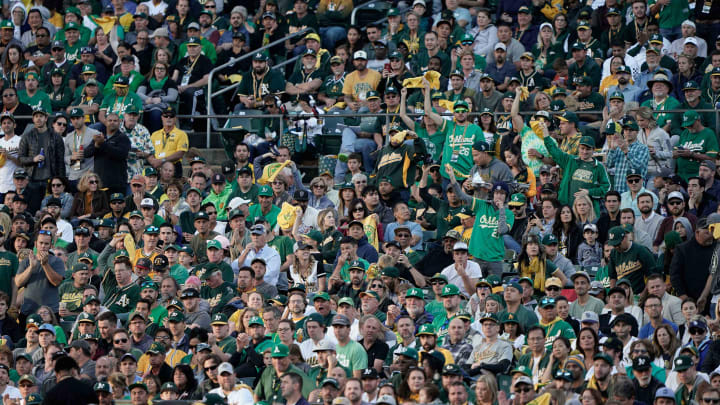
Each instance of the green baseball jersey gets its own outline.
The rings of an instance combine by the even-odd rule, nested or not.
[[[456,178],[462,180],[468,177],[471,169],[474,165],[471,152],[472,146],[476,141],[485,139],[482,129],[478,126],[469,122],[463,126],[459,126],[453,121],[444,120],[440,130],[446,134],[442,156],[442,167],[449,163],[454,170]],[[444,170],[440,170],[443,177],[448,177]]]
[[[505,253],[504,242],[502,236],[498,234],[497,230],[498,224],[498,210],[491,204],[481,199],[473,198],[471,209],[475,214],[474,230],[469,243],[469,253],[477,259],[490,262],[498,262],[503,260]],[[512,228],[514,221],[514,215],[509,209],[504,208],[505,212],[506,222],[508,229]]]
[[[84,287],[76,288],[72,279],[70,279],[63,282],[58,288],[58,294],[61,303],[65,303],[67,310],[71,312],[78,312],[82,310],[83,304],[83,297]]]
[[[645,247],[634,242],[627,251],[621,252],[615,248],[610,255],[610,260],[608,264],[608,273],[611,280],[627,279],[630,281],[634,294],[640,294],[645,288],[645,278],[652,273],[656,272],[656,261],[652,253]]]
[[[680,138],[677,147],[697,153],[701,153],[709,155],[714,159],[720,149],[718,145],[717,139],[712,129],[706,128],[697,133],[691,133],[687,128],[680,134]],[[677,172],[686,182],[689,177],[698,175],[700,161],[694,159],[684,158],[676,158],[677,168]]]
[[[8,296],[12,296],[12,288],[14,281],[13,281],[18,269],[18,260],[16,255],[9,252],[4,251],[0,253],[0,291],[5,292]]]
[[[542,321],[538,324],[546,331],[546,350],[552,350],[552,345],[555,339],[559,336],[564,337],[568,339],[572,342],[576,337],[575,333],[571,325],[558,317],[554,320],[546,324],[545,325]]]

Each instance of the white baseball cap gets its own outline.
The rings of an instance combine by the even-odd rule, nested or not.
[[[363,59],[367,60],[367,54],[366,52],[362,50],[359,50],[355,52],[353,56],[353,59]]]

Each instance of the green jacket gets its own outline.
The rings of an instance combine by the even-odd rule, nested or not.
[[[254,393],[259,399],[269,401],[275,395],[281,395],[280,388],[280,380],[273,366],[267,366],[264,370],[256,387]],[[303,397],[307,398],[311,392],[316,388],[315,382],[304,372],[295,366],[291,364],[286,372],[294,372],[301,376],[303,380],[302,389],[302,393]]]
[[[217,55],[215,45],[204,37],[201,37],[201,53],[209,58],[214,65],[217,61]],[[187,56],[187,43],[184,43],[179,46],[178,51],[178,60],[182,59],[183,57]]]
[[[210,202],[215,206],[218,215],[216,220],[223,221],[227,221],[227,213],[226,206],[228,199],[232,192],[232,188],[227,182],[225,186],[220,194],[216,194],[214,190],[202,201],[202,205],[203,204]]]
[[[600,215],[599,199],[603,198],[610,189],[610,184],[607,173],[604,166],[594,159],[590,162],[582,161],[579,157],[565,153],[558,147],[556,142],[550,137],[544,137],[544,143],[553,160],[562,168],[564,174],[559,187],[558,198],[561,203],[572,205],[574,198],[574,193],[582,189],[586,189],[593,201],[593,205],[596,215]]]

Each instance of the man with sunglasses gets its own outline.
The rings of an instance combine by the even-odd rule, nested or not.
[[[653,203],[653,210],[657,209],[658,202],[659,200],[656,194],[644,187],[643,175],[640,170],[639,170],[634,167],[629,167],[626,172],[625,176],[626,182],[626,191],[622,192],[621,197],[620,209],[628,208],[632,208],[634,215],[639,216],[641,212],[638,206],[638,199],[641,194],[648,194],[652,197]],[[618,175],[616,171],[616,176]]]

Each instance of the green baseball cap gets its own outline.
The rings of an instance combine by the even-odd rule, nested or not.
[[[252,316],[248,323],[248,326],[258,325],[263,326],[265,326],[264,323],[263,319],[259,316]]]
[[[622,127],[624,128],[628,128],[632,130],[639,130],[639,126],[637,122],[634,118],[630,117],[627,117],[629,118],[623,120],[622,123]]]
[[[167,351],[165,347],[162,343],[158,342],[153,342],[150,346],[146,352],[146,353],[155,354],[163,354]]]
[[[178,311],[174,311],[169,314],[167,318],[169,322],[183,322],[185,321],[185,317],[183,313]]]
[[[258,192],[258,196],[271,197],[273,196],[273,192],[270,186],[266,185],[262,185],[264,186],[261,186]]]
[[[320,292],[314,295],[312,302],[313,301],[320,299],[326,301],[330,301],[330,297],[328,293],[326,292]]]
[[[417,337],[424,335],[433,335],[433,337],[436,333],[435,329],[432,325],[432,324],[427,323],[422,325],[421,325],[416,334],[416,338]]]
[[[558,240],[556,236],[554,234],[548,233],[550,234],[546,234],[542,239],[542,244],[546,246],[548,245],[557,244],[558,244]]]
[[[514,206],[521,206],[527,202],[527,200],[524,194],[520,193],[516,193],[511,196],[510,201],[507,205]]]
[[[410,347],[405,347],[396,351],[395,354],[400,355],[411,358],[412,359],[416,361],[418,361],[419,357],[418,351],[414,348]]]
[[[406,291],[406,299],[412,297],[422,299],[424,299],[424,293],[422,289],[418,288],[411,288]]]
[[[570,111],[564,111],[563,113],[557,116],[558,119],[565,122],[571,122],[576,124],[580,121],[579,120],[577,116],[574,112]]]
[[[287,345],[280,343],[278,343],[273,349],[271,355],[272,358],[281,358],[288,357],[289,355],[289,349]]]
[[[595,143],[593,138],[589,136],[582,136],[579,141],[579,145],[583,145],[593,149],[595,148]]]
[[[348,268],[348,272],[349,271],[353,269],[358,269],[364,271],[362,272],[366,271],[366,269],[364,263],[358,260],[355,260],[351,262]]]
[[[698,113],[696,111],[692,110],[688,110],[683,114],[681,126],[684,128],[691,126],[700,118]]]
[[[615,226],[609,230],[607,243],[612,246],[617,246],[622,242],[624,238],[626,233],[625,229],[621,226]]]
[[[222,250],[222,245],[220,241],[219,240],[211,239],[213,240],[208,240],[207,243],[206,249],[215,249]]]
[[[342,297],[338,302],[338,307],[345,304],[354,307],[355,305],[354,301],[349,297]]]
[[[461,295],[459,288],[456,285],[452,284],[448,284],[442,288],[441,297],[445,297],[457,295]]]
[[[225,314],[220,312],[213,315],[211,323],[211,325],[227,325],[228,323],[228,318]]]
[[[95,319],[93,315],[84,311],[77,316],[77,322],[80,323],[89,323],[93,324],[95,323]],[[88,299],[92,297],[95,297],[91,295]]]
[[[614,91],[609,94],[609,100],[617,99],[622,100],[624,101],[624,97],[623,93],[617,90]]]
[[[674,367],[673,367],[675,371],[684,371],[694,366],[693,361],[691,357],[686,355],[681,355],[676,358],[673,363]]]

